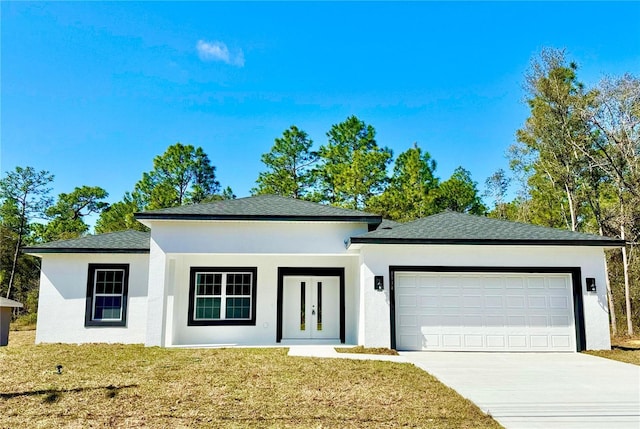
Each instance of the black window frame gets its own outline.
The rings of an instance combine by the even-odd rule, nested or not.
[[[201,267],[190,267],[189,286],[188,326],[256,326],[257,290],[257,267]],[[251,302],[250,319],[211,319],[201,320],[195,319],[194,310],[195,312],[196,284],[196,277],[197,273],[218,273],[227,274],[234,273],[238,274],[243,273],[250,273],[252,276],[250,298]],[[227,303],[221,303],[221,307]]]
[[[85,316],[85,327],[127,327],[128,290],[129,278],[129,270],[130,264],[116,264],[90,263],[88,267]],[[121,308],[121,320],[97,320],[93,319],[94,307],[95,303],[94,288],[95,275],[98,270],[120,270],[124,271]]]

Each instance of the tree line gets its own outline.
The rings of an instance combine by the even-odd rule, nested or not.
[[[444,181],[436,175],[436,160],[416,143],[394,158],[391,150],[377,143],[375,128],[353,115],[330,127],[324,144],[316,147],[305,131],[293,125],[276,138],[269,152],[262,155],[263,171],[259,172],[251,195],[275,194],[380,214],[387,219],[404,222],[448,210],[618,237],[627,240],[626,248],[607,252],[608,289],[613,332],[617,332],[619,320],[626,320],[626,332],[631,334],[640,322],[639,288],[640,266],[635,250],[640,226],[640,138],[640,81],[630,74],[605,78],[590,89],[579,81],[577,64],[567,61],[562,50],[546,49],[533,59],[525,78],[526,97],[530,112],[522,128],[516,131],[516,143],[508,148],[509,172],[498,170],[484,181],[484,194],[480,193],[469,171],[460,166]],[[19,252],[24,245],[82,236],[89,231],[85,216],[98,214],[95,233],[146,228],[134,219],[134,212],[234,198],[231,187],[222,188],[216,177],[216,169],[202,148],[176,143],[153,159],[153,166],[117,203],[107,204],[108,191],[96,186],[82,186],[51,199],[50,191],[53,175],[47,171],[37,171],[30,167],[17,167],[0,180],[0,232],[2,239],[0,262],[0,290],[3,295],[25,301],[28,311],[34,311],[37,292],[39,261]],[[514,198],[509,199],[510,189],[517,187]]]

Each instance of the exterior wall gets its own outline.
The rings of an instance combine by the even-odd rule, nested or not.
[[[149,258],[147,254],[43,254],[42,258],[37,326],[36,333],[36,343],[89,343],[93,342],[114,343],[143,343],[145,339],[147,317],[147,293]],[[88,268],[89,263],[126,263],[130,265],[129,272],[127,315],[125,327],[84,327]]]
[[[152,225],[152,241],[165,253],[206,254],[347,254],[345,243],[350,237],[367,232],[367,224],[330,222],[260,222],[240,221],[155,221],[148,223]]]
[[[362,301],[360,305],[363,312],[360,319],[358,343],[370,347],[389,347],[391,339],[389,280],[389,266],[396,265],[425,266],[476,266],[499,267],[581,267],[586,342],[587,349],[610,349],[609,324],[603,249],[599,247],[501,246],[397,245],[361,245],[360,285]],[[384,275],[385,290],[381,292],[373,290],[374,275]],[[597,292],[586,292],[586,277],[596,278]]]
[[[175,264],[174,275],[168,282],[172,286],[168,289],[165,345],[276,345],[278,267],[336,267],[345,269],[345,316],[346,342],[353,344],[357,338],[358,307],[357,303],[359,290],[358,286],[357,257],[347,255],[341,256],[257,255],[253,254],[243,255],[169,255],[169,264]],[[192,266],[227,267],[257,267],[256,318],[256,326],[187,326],[189,299],[189,273]]]
[[[276,345],[278,267],[325,267],[345,269],[345,315],[346,343],[354,343],[357,339],[359,288],[357,255],[347,251],[345,244],[349,237],[367,232],[367,223],[313,222],[187,221],[150,221],[152,228],[150,262],[148,327],[145,344],[149,346],[215,344]],[[230,267],[257,267],[256,326],[188,326],[189,272],[191,266]]]

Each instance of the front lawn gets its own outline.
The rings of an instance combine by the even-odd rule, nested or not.
[[[586,353],[596,356],[607,358],[637,365],[640,365],[640,350],[625,350],[617,348],[613,348],[612,350],[603,350],[587,351]]]
[[[640,365],[640,337],[614,337],[612,340],[612,350],[587,351],[589,354],[632,364]]]
[[[498,424],[470,403],[426,373],[411,365],[388,362],[289,357],[283,348],[253,349],[173,349],[147,348],[137,345],[31,345],[34,333],[12,331],[8,348],[0,348],[0,367],[4,370],[0,379],[0,408],[2,412],[2,427],[194,427],[293,427],[334,428],[354,427],[500,428]],[[62,365],[61,374],[57,374],[56,365]]]

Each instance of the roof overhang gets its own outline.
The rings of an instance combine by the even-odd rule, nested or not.
[[[234,215],[212,214],[175,214],[144,212],[134,213],[136,220],[206,220],[229,221],[240,221],[303,222],[351,222],[373,224],[379,224],[383,221],[381,216],[307,216],[277,215]]]
[[[473,245],[496,246],[584,246],[610,248],[619,248],[625,246],[625,241],[621,240],[550,240],[528,240],[524,239],[520,240],[490,239],[440,239],[426,238],[422,239],[418,238],[390,238],[368,237],[351,237],[346,244],[348,249],[351,245],[366,244],[387,244],[410,245]]]
[[[113,248],[68,248],[34,247],[30,247],[22,249],[23,253],[35,256],[43,254],[116,254],[150,254],[150,249]]]

